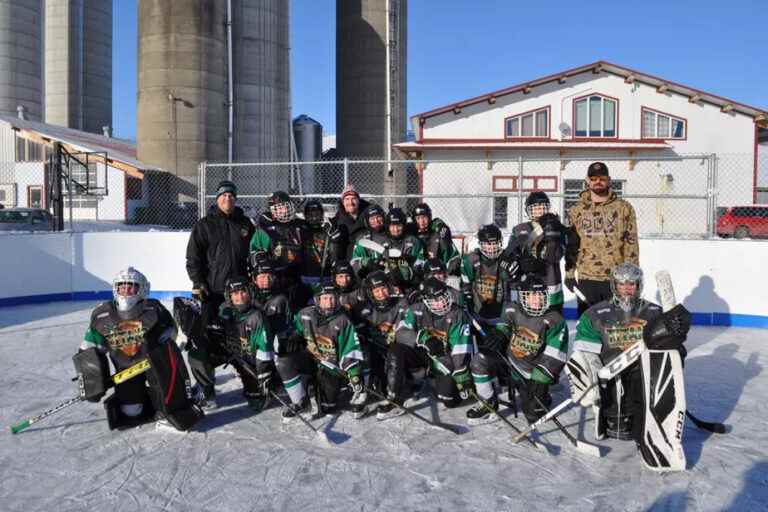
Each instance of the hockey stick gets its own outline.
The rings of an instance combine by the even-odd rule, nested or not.
[[[496,410],[492,408],[488,402],[479,397],[475,391],[470,389],[469,394],[474,399],[483,406],[486,410],[490,412],[505,423],[512,429],[514,430],[516,434],[520,434],[522,431],[508,420],[508,419],[504,417]],[[533,447],[539,449],[546,449],[534,440],[529,437],[525,438],[530,442]]]
[[[363,389],[367,392],[393,405],[413,417],[433,427],[448,431],[456,435],[462,434],[465,430],[460,426],[442,422],[431,421],[423,416],[419,415],[402,405],[390,399],[385,395],[365,385]],[[318,363],[331,373],[341,378],[349,380],[347,374],[340,368],[332,363],[319,359]]]
[[[695,416],[688,410],[686,410],[686,415],[692,422],[695,426],[702,430],[713,433],[719,434],[723,434],[727,433],[727,428],[725,424],[717,422],[708,422],[700,419]]]
[[[562,432],[571,444],[580,451],[591,456],[600,457],[601,455],[599,447],[579,440],[570,433],[555,416],[553,420],[558,429]],[[495,350],[496,355],[503,361],[510,370],[521,377],[521,381],[527,392],[527,384],[524,376],[514,364],[514,363],[497,350]],[[487,336],[481,325],[469,311],[468,313],[474,326],[483,337]],[[548,407],[536,396],[533,397],[539,406],[549,413]],[[515,429],[519,432],[521,430]]]
[[[357,242],[360,246],[366,249],[381,255],[391,257],[398,258],[402,256],[402,252],[396,248],[388,248],[379,243],[367,238],[362,238]]]
[[[637,360],[645,349],[645,343],[641,340],[632,345],[606,365],[602,367],[598,373],[599,380],[610,380],[618,375]],[[589,386],[575,399],[572,397],[565,400],[552,409],[538,420],[530,425],[520,434],[513,439],[514,442],[518,442],[524,437],[561,413],[567,407],[573,403],[577,403],[589,393],[593,389],[599,385],[599,381],[593,383]]]
[[[323,248],[320,264],[320,271],[319,286],[322,287],[323,285],[323,280],[325,272],[325,268],[328,250],[329,239],[329,235],[332,225],[326,221],[323,226],[325,232]],[[324,228],[327,224],[327,229]]]
[[[22,421],[10,427],[12,434],[15,434],[42,420],[63,410],[68,407],[84,400],[81,393],[81,395],[71,398],[40,414]],[[110,387],[126,381],[143,373],[149,369],[150,365],[149,361],[145,359],[115,374],[110,377]],[[79,382],[82,390],[82,375],[75,378]]]

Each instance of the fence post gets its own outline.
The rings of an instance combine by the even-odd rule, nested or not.
[[[344,184],[344,190],[349,184],[349,163],[348,158],[345,157],[343,161]]]
[[[713,153],[709,157],[709,166],[710,170],[709,185],[709,190],[708,190],[710,210],[709,215],[709,238],[716,238],[717,222],[717,170],[718,160],[717,155]]]
[[[523,156],[519,154],[518,159],[518,179],[517,183],[518,207],[518,216],[517,220],[513,225],[513,226],[523,222],[524,203],[523,194],[523,175],[524,171],[523,166]]]
[[[205,213],[205,203],[206,181],[206,162],[202,161],[198,166],[198,218],[203,218]]]

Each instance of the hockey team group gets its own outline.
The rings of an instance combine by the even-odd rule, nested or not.
[[[430,391],[444,408],[464,407],[469,426],[508,418],[500,407],[520,408],[529,427],[517,422],[524,435],[556,414],[550,390],[565,368],[572,395],[571,401],[595,411],[595,436],[635,441],[644,464],[657,471],[686,469],[681,447],[685,405],[681,366],[691,316],[682,305],[657,305],[642,298],[643,280],[633,206],[614,195],[607,165],[597,161],[588,166],[585,189],[563,222],[550,208],[549,197],[542,191],[530,192],[524,205],[529,220],[514,227],[507,241],[496,224],[483,225],[477,233],[478,248],[464,254],[455,247],[450,229],[425,202],[405,211],[369,203],[349,185],[340,197],[336,214],[328,221],[320,201],[306,200],[301,217],[288,193],[276,191],[268,199],[269,208],[256,219],[248,218],[237,205],[237,186],[228,180],[218,184],[216,202],[191,231],[185,264],[193,287],[192,298],[175,297],[172,313],[150,295],[150,282],[138,269],[128,268],[113,278],[113,299],[96,307],[75,360],[82,400],[99,401],[113,388],[104,402],[110,428],[126,428],[161,419],[179,430],[189,430],[217,405],[215,369],[230,363],[241,378],[244,398],[255,413],[279,405],[283,422],[341,413],[384,420],[410,412],[408,398]],[[563,314],[563,285],[579,297],[576,336],[571,338]]]

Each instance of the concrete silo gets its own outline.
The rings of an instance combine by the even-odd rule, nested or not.
[[[0,114],[16,116],[19,106],[23,107],[27,118],[33,120],[41,120],[42,113],[42,0],[0,0]]]
[[[112,2],[100,0],[45,0],[45,122],[96,133],[102,133],[102,127],[112,125]]]
[[[390,157],[389,145],[404,140],[406,131],[406,78],[407,0],[337,0],[336,7],[337,18],[336,29],[337,60],[336,65],[336,84],[337,114],[336,118],[337,148],[343,156],[381,159]],[[382,175],[373,176],[371,172],[361,174],[352,172],[352,182],[367,191],[376,192],[389,189],[393,192],[386,170],[382,170]]]

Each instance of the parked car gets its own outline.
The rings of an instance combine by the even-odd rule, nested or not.
[[[35,208],[5,208],[0,211],[0,231],[51,231],[53,228],[53,217],[49,212],[43,209]]]
[[[728,208],[723,215],[719,217],[717,224],[717,235],[723,237],[746,238],[768,237],[768,205],[753,205],[751,206],[736,206]]]

